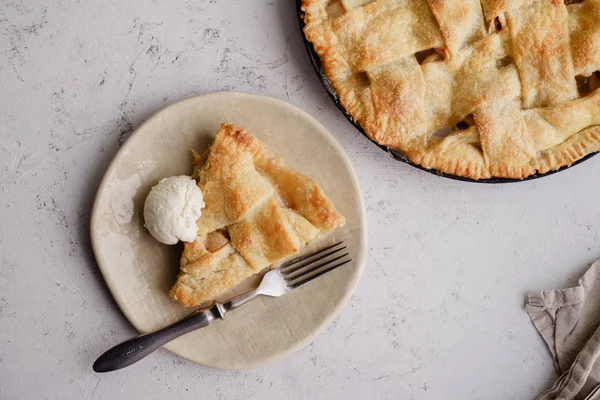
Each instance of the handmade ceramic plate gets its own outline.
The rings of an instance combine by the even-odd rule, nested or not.
[[[168,344],[165,348],[180,356],[206,366],[225,369],[244,369],[275,361],[298,350],[309,342],[333,320],[350,297],[359,279],[366,254],[366,236],[365,219],[359,186],[350,161],[332,135],[310,115],[281,100],[240,93],[220,92],[195,97],[172,105],[157,113],[135,131],[114,158],[101,182],[93,208],[91,224],[92,245],[100,269],[112,294],[122,311],[135,328],[141,332],[149,332],[170,324],[192,312],[167,297],[178,272],[182,246],[165,246],[154,240],[143,226],[143,203],[151,187],[164,177],[192,173],[190,149],[202,152],[209,146],[221,122],[227,121],[245,127],[286,160],[292,167],[317,180],[347,220],[346,226],[338,230],[323,245],[334,239],[343,239],[352,251],[353,262],[326,275],[289,294],[279,298],[260,297],[207,327],[188,334]],[[245,288],[258,284],[256,278],[245,282]]]

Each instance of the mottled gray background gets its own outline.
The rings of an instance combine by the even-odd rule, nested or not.
[[[572,169],[541,180],[519,184],[487,186],[445,180],[395,162],[359,134],[338,112],[315,77],[302,43],[293,2],[281,0],[254,1],[144,0],[127,1],[3,0],[0,9],[0,399],[127,399],[131,398],[284,399],[530,399],[555,378],[550,357],[522,308],[525,290],[558,287],[575,282],[590,262],[599,258],[598,233],[600,226],[600,156]],[[302,351],[275,365],[244,372],[226,372],[203,368],[162,350],[138,365],[114,374],[95,375],[90,364],[103,350],[135,333],[109,295],[90,250],[88,231],[90,210],[99,180],[115,152],[136,126],[162,107],[189,96],[218,90],[235,90],[278,97],[304,109],[317,118],[339,139],[354,163],[362,185],[368,215],[370,251],[364,276],[347,308],[328,330]]]

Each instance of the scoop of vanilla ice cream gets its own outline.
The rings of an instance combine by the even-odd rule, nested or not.
[[[195,180],[188,176],[174,176],[163,179],[152,188],[145,201],[144,210],[145,227],[149,230],[154,238],[162,243],[170,245],[176,244],[179,240],[189,242],[194,241],[198,230],[196,223],[201,214],[201,209],[205,206],[202,193]]]

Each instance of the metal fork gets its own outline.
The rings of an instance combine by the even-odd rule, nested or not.
[[[260,284],[256,289],[235,298],[223,304],[218,303],[208,309],[197,310],[182,320],[155,332],[139,335],[124,342],[108,350],[97,359],[93,365],[94,372],[107,372],[117,370],[128,366],[144,358],[165,344],[183,335],[200,328],[207,326],[216,319],[223,319],[227,313],[240,307],[260,295],[279,297],[323,275],[352,261],[346,246],[341,241],[335,244],[322,249],[312,254],[303,256],[287,262],[281,266],[266,273]]]

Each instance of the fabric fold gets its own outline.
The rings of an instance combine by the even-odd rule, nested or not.
[[[538,399],[545,400],[563,399],[568,400],[600,400],[600,260],[593,264],[579,281],[577,286],[563,289],[538,291],[527,293],[525,300],[525,308],[535,327],[546,343],[552,356],[557,373],[561,375],[551,389],[541,395]]]

